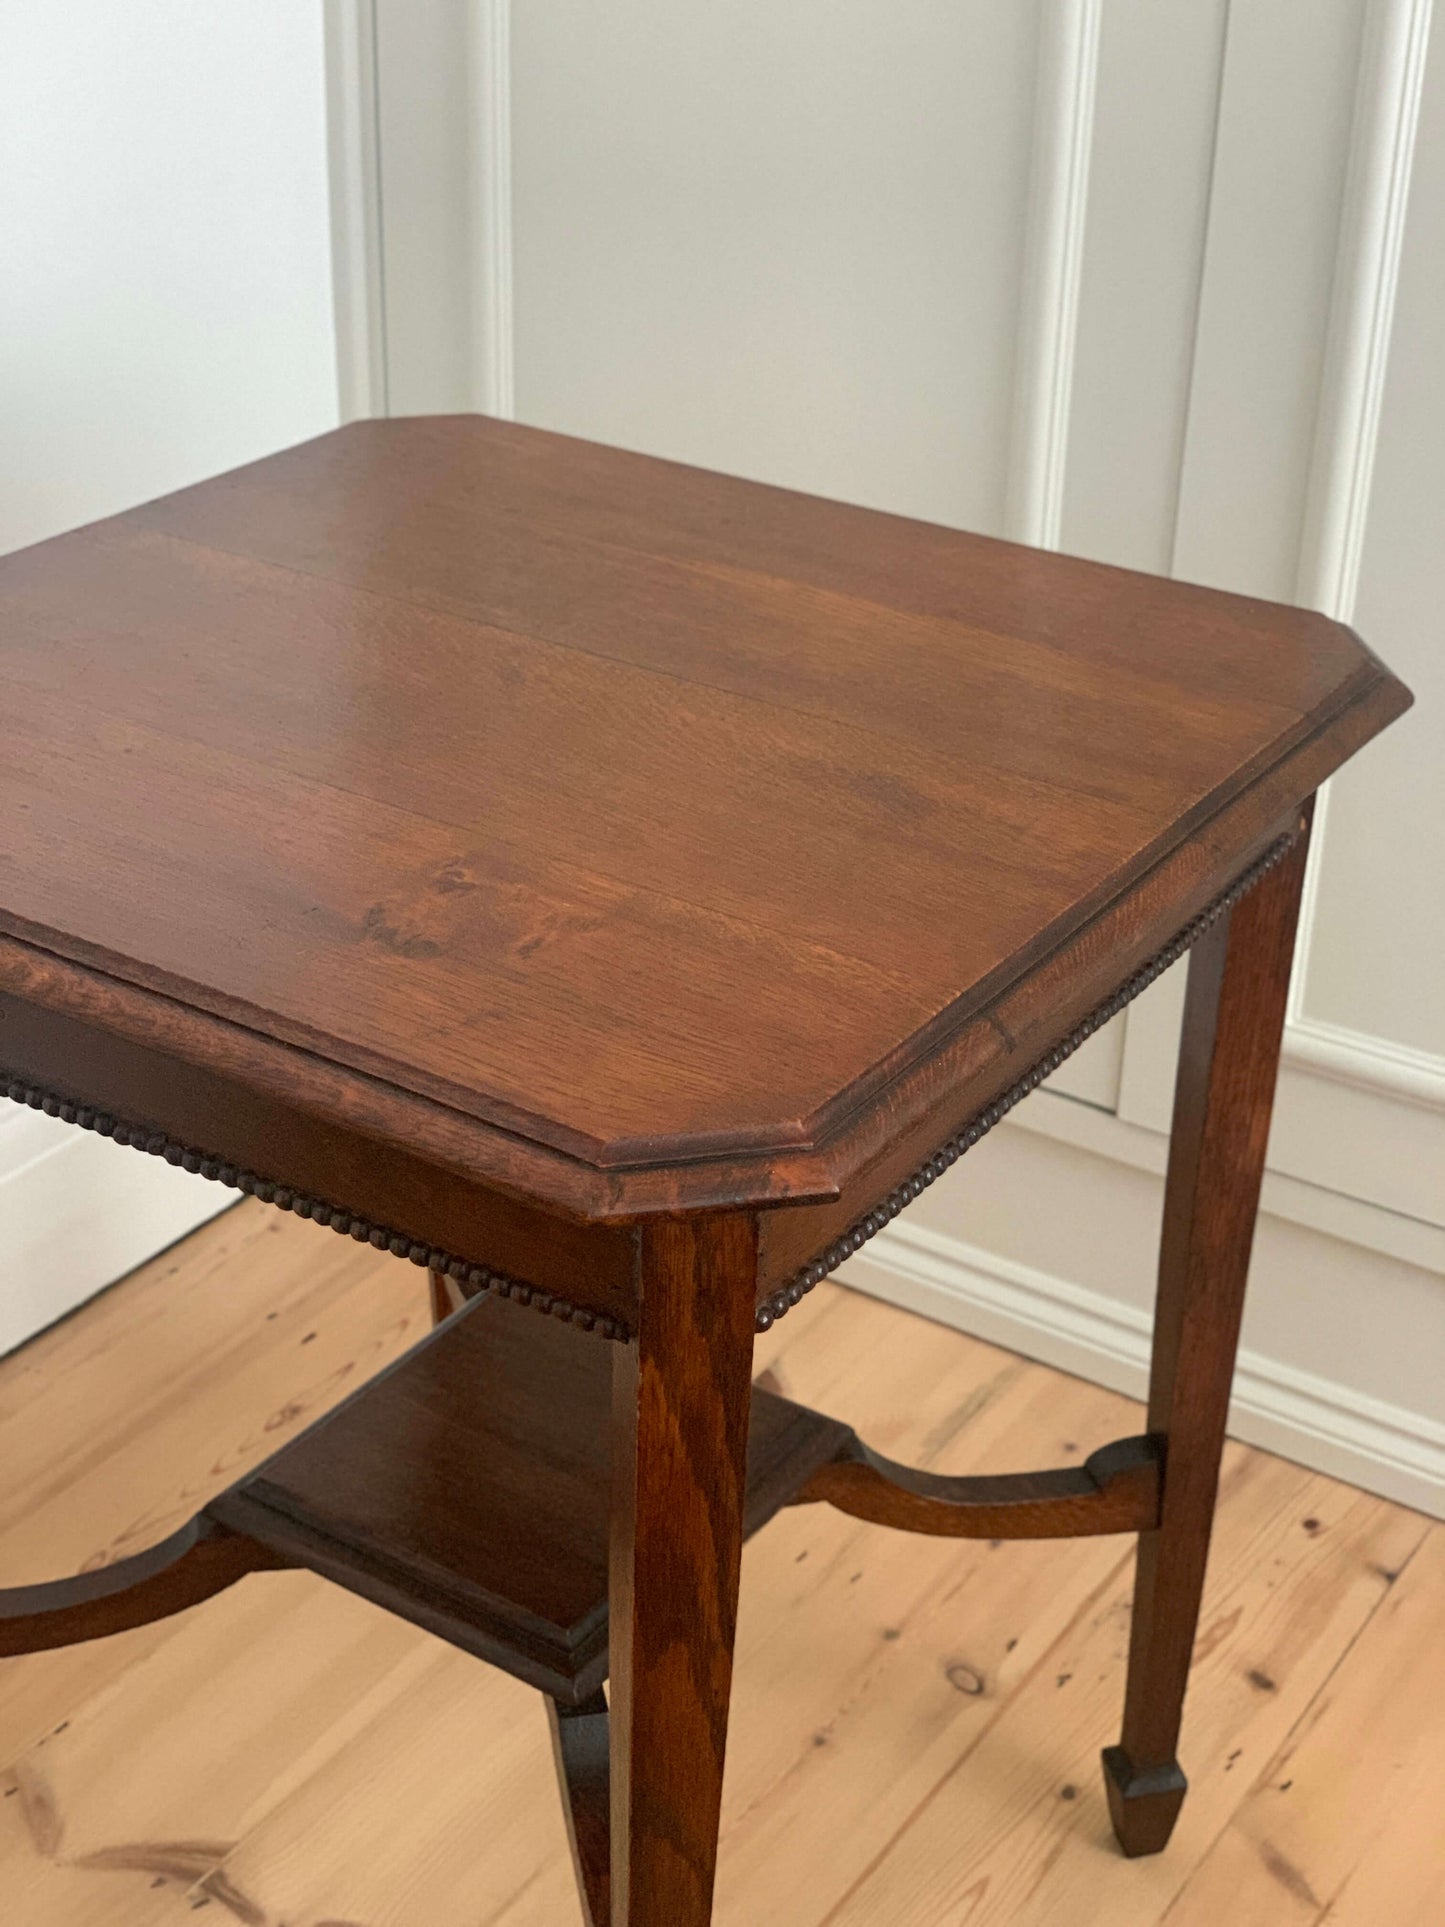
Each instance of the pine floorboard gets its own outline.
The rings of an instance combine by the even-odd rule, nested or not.
[[[1118,1718],[1132,1553],[1115,1539],[1004,1546],[894,1536],[813,1506],[782,1515],[747,1548],[717,1913],[721,1927],[1156,1927],[1365,1927],[1445,1921],[1445,1644],[1439,1637],[1445,1527],[1266,1454],[1231,1444],[1185,1734],[1192,1789],[1168,1854],[1128,1864],[1112,1849],[1096,1761]],[[536,1693],[305,1574],[259,1575],[174,1621],[83,1648],[0,1663],[0,1918],[10,1927],[167,1927],[200,1914],[253,1927],[563,1927],[577,1916],[542,1707]],[[422,1273],[252,1202],[239,1206],[0,1364],[0,1583],[95,1566],[156,1539],[421,1335],[429,1317]],[[951,1472],[1060,1463],[1139,1427],[1138,1409],[1117,1396],[832,1285],[823,1287],[759,1344],[787,1393],[847,1415],[883,1451]]]

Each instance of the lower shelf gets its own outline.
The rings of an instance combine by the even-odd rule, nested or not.
[[[498,1299],[482,1298],[459,1311],[416,1348],[207,1507],[161,1547],[77,1578],[0,1592],[0,1657],[93,1638],[181,1610],[257,1568],[305,1567],[540,1687],[563,1706],[582,1707],[601,1689],[607,1670],[612,1345]],[[849,1427],[756,1386],[752,1402],[745,1526],[751,1534],[784,1505],[818,1499],[876,1523],[948,1536],[1031,1537],[1147,1529],[1159,1516],[1159,1457],[1149,1439],[1117,1441],[1080,1465],[1049,1472],[950,1478],[891,1464],[870,1451]]]
[[[102,1636],[183,1609],[257,1568],[306,1567],[543,1689],[567,1706],[584,1703],[606,1680],[612,1346],[588,1334],[500,1300],[482,1298],[465,1307],[409,1353],[208,1506],[166,1542],[108,1568],[47,1584],[0,1590],[0,1657]],[[746,1524],[751,1534],[792,1498],[852,1437],[848,1428],[763,1390],[752,1406]]]
[[[505,1668],[570,1702],[587,1698],[606,1679],[612,1347],[579,1330],[501,1301],[483,1299],[458,1312],[430,1338],[208,1508],[211,1518]],[[761,1390],[752,1403],[746,1527],[757,1530],[839,1451],[849,1428]]]

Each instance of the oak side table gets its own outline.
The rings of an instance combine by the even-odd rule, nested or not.
[[[307,1565],[532,1680],[550,1694],[583,1903],[595,1927],[694,1927],[710,1918],[742,1537],[785,1503],[825,1501],[882,1525],[950,1536],[1138,1533],[1139,1566],[1122,1740],[1103,1755],[1113,1824],[1127,1854],[1163,1848],[1186,1789],[1176,1752],[1278,1057],[1313,791],[1410,698],[1351,632],[1321,616],[1041,553],[473,417],[362,423],[0,562],[0,1088],[13,1097],[428,1266],[442,1324],[420,1348],[152,1551],[101,1572],[0,1593],[0,1654],[87,1638],[179,1609],[260,1566]],[[753,1338],[913,1199],[1102,1023],[1186,951],[1192,952],[1168,1176],[1147,1435],[1102,1446],[1082,1468],[946,1479],[882,1461],[847,1426],[750,1386]]]

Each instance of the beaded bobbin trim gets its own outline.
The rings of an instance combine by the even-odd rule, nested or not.
[[[217,1156],[183,1146],[163,1133],[123,1122],[108,1113],[60,1098],[0,1071],[0,1090],[11,1100],[163,1159],[178,1168],[217,1182],[421,1266],[444,1273],[464,1286],[470,1296],[491,1294],[520,1302],[611,1339],[627,1339],[627,1328],[614,1319],[574,1305],[558,1295],[482,1265],[461,1259],[355,1214],[238,1167]]]

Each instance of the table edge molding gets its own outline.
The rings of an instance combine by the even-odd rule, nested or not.
[[[461,1258],[361,1216],[159,1132],[44,1089],[0,1068],[0,1091],[12,1101],[155,1157],[187,1172],[221,1184],[456,1281],[468,1298],[489,1294],[519,1302],[613,1341],[627,1341],[632,1334],[622,1321],[582,1307],[525,1280]],[[756,1313],[756,1331],[764,1332],[907,1207],[1091,1037],[1177,961],[1295,845],[1299,830],[1280,835],[1239,876],[1015,1081],[944,1142],[918,1168],[762,1302]]]

